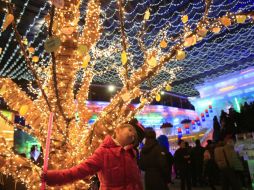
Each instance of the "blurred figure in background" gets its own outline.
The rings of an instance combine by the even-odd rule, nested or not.
[[[198,138],[195,142],[196,146],[191,150],[191,156],[192,174],[192,182],[193,186],[197,186],[198,183],[201,186],[203,186],[203,181],[202,177],[203,171],[203,167],[204,153],[205,149],[201,146],[200,141]]]
[[[145,171],[145,190],[168,190],[168,180],[170,176],[169,175],[169,164],[167,160],[165,147],[161,147],[156,139],[156,134],[153,128],[146,128],[145,131],[145,143],[140,156],[139,165],[141,170]]]
[[[168,181],[168,183],[172,183],[173,185],[172,176],[172,169],[173,161],[173,157],[170,151],[169,150],[169,146],[168,137],[165,135],[160,135],[157,139],[158,142],[165,150],[167,161],[169,165],[168,178],[169,176]]]
[[[181,183],[181,190],[185,190],[187,186],[187,190],[191,190],[191,160],[190,151],[186,147],[186,143],[182,140],[179,141],[179,146],[180,146],[176,151],[174,155],[174,159],[176,168],[179,172]]]

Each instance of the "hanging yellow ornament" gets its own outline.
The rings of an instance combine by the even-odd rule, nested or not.
[[[143,97],[141,97],[140,100],[141,103],[144,104],[147,102],[147,99]]]
[[[167,42],[164,40],[163,39],[160,43],[160,47],[162,48],[166,48],[167,46]]]
[[[218,33],[222,30],[221,29],[220,27],[214,27],[212,30],[212,32],[217,34]]]
[[[28,45],[28,41],[27,38],[23,38],[22,42],[24,45]]]
[[[184,17],[183,15],[181,19],[184,24],[188,22],[188,15],[184,15]]]
[[[127,62],[127,53],[124,51],[122,51],[121,56],[121,61],[124,66]]]
[[[167,84],[165,89],[167,90],[165,91],[171,91],[172,87],[168,84]]]
[[[84,57],[83,61],[82,66],[85,70],[86,69],[89,63],[91,58],[89,54],[88,54]]]
[[[5,18],[5,19],[2,26],[2,32],[4,32],[7,28],[13,21],[14,20],[14,16],[12,14],[8,14]]]
[[[153,55],[152,58],[151,56],[149,60],[148,58],[148,63],[150,67],[155,67],[157,65],[157,61],[155,57]]]
[[[185,39],[184,46],[187,47],[189,47],[196,44],[197,40],[196,36],[194,35],[191,36],[186,38]]]
[[[32,58],[32,62],[37,63],[39,61],[39,57],[37,56],[33,56]]]
[[[236,15],[237,24],[238,23],[244,23],[246,21],[247,17],[246,15]]]
[[[177,60],[181,60],[185,59],[186,55],[186,53],[185,52],[181,50],[177,50],[176,57]]]
[[[158,103],[161,99],[161,95],[159,93],[155,95],[157,96],[155,98]]]
[[[6,85],[3,85],[0,90],[0,95],[4,95],[4,93],[5,93],[7,89]]]
[[[227,27],[231,25],[231,19],[226,16],[223,16],[223,17],[219,19],[222,24]]]
[[[88,49],[86,45],[79,45],[77,49],[78,54],[81,56],[83,56],[87,54],[88,53]]]
[[[19,113],[22,117],[23,116],[27,113],[29,108],[28,109],[28,105],[22,105],[20,108]]]
[[[207,34],[207,29],[205,28],[199,28],[197,32],[198,35],[202,37],[205,37]]]
[[[31,54],[35,52],[35,48],[31,47],[28,48],[29,53],[31,53]]]
[[[0,56],[2,52],[2,48],[0,48]]]
[[[150,16],[150,12],[148,8],[145,12],[144,16],[144,20],[149,20]]]

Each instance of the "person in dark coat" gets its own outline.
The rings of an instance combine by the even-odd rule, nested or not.
[[[186,148],[185,147],[185,142],[181,140],[180,139],[179,145],[180,143],[180,148],[176,150],[175,155],[174,153],[174,157],[175,165],[176,167],[179,172],[181,181],[181,190],[185,190],[185,189],[187,185],[187,190],[191,190],[191,158],[190,151]]]
[[[212,190],[216,190],[215,183],[219,172],[218,167],[216,163],[212,158],[210,153],[209,150],[205,150],[204,155],[204,165],[203,174],[204,178],[208,183],[210,187]]]
[[[195,142],[196,146],[191,150],[191,156],[192,174],[192,180],[193,186],[197,186],[197,182],[201,187],[203,185],[203,181],[202,177],[203,171],[203,165],[204,153],[205,149],[201,146],[200,141],[198,138]]]
[[[155,189],[164,190],[168,190],[168,185],[167,185],[170,174],[168,173],[169,169],[169,165],[167,161],[166,153],[165,148],[161,147],[156,139],[156,135],[155,131],[151,128],[146,128],[145,131],[145,143],[140,156],[139,165],[141,170],[145,171],[145,190],[157,190]]]
[[[169,150],[169,146],[168,137],[165,135],[160,135],[157,139],[158,143],[164,148],[165,148],[166,155],[167,161],[169,165],[169,170],[168,172],[169,176],[168,183],[172,183],[173,185],[172,176],[172,171],[173,161],[173,157],[170,151]]]
[[[218,116],[214,116],[213,121],[213,140],[214,142],[218,142],[220,139],[220,131],[221,127],[217,117]]]

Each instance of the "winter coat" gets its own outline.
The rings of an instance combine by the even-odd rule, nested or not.
[[[97,173],[100,181],[100,190],[142,190],[142,188],[140,172],[137,165],[135,157],[135,151],[131,148],[127,149],[127,150],[122,147],[117,145],[110,136],[107,136],[103,142],[100,146],[94,153],[94,154],[80,164],[69,169],[61,170],[56,170],[48,171],[45,177],[46,183],[50,186],[61,185],[83,179],[88,176]]]
[[[234,146],[232,145],[228,145],[228,144],[224,146],[224,150],[226,155],[227,155],[227,157],[230,167],[237,171],[243,171],[244,169],[243,164],[238,155],[234,149]]]
[[[200,170],[202,171],[204,156],[205,149],[201,146],[197,146],[191,149],[191,161],[194,169],[195,168],[196,170]]]
[[[191,157],[190,150],[187,148],[181,148],[177,149],[174,155],[175,166],[177,170],[180,170],[178,171],[183,172],[189,169],[190,169],[191,163]]]
[[[168,190],[167,184],[169,180],[170,175],[169,170],[169,164],[167,161],[166,153],[165,149],[158,144],[157,140],[150,140],[150,142],[145,144],[141,152],[139,163],[141,170],[145,171],[145,189],[148,190],[156,190],[154,189],[163,190]]]
[[[243,164],[242,164],[240,159],[235,151],[233,146],[231,145],[226,145],[223,147],[219,147],[215,148],[215,160],[219,168],[222,169],[228,167],[238,171],[243,171]]]

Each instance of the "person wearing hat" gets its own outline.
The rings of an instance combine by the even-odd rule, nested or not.
[[[167,161],[166,152],[164,148],[160,145],[156,139],[156,134],[152,127],[145,129],[145,144],[141,152],[139,163],[139,168],[145,172],[145,190],[168,190],[169,176],[170,178],[169,169],[169,164]]]
[[[133,148],[133,144],[135,144],[143,137],[137,135],[142,132],[137,128],[137,126],[126,123],[115,129],[113,136],[107,136],[99,147],[91,156],[82,162],[80,164],[69,169],[59,170],[50,170],[46,173],[43,173],[42,178],[46,183],[47,185],[52,186],[62,185],[66,184],[71,183],[77,180],[81,180],[88,176],[93,175],[97,173],[100,181],[100,190],[141,190],[143,189],[141,181],[140,171],[137,165],[136,158],[136,152]]]

